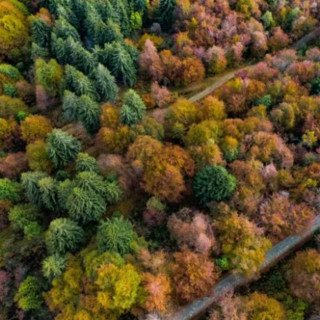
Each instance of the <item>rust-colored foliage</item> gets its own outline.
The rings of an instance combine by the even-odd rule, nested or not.
[[[25,153],[21,152],[16,152],[18,153],[10,153],[5,157],[0,160],[0,173],[5,177],[12,179],[16,178],[23,172],[27,170],[28,166],[28,162]]]
[[[153,275],[150,273],[142,273],[142,284],[148,295],[145,302],[145,307],[148,312],[157,311],[161,312],[165,312],[169,303],[171,302],[171,289],[170,282],[168,278],[165,274]]]
[[[182,303],[187,303],[193,301],[194,299],[202,297],[208,294],[211,288],[220,276],[220,271],[209,258],[205,255],[195,253],[186,249],[181,252],[174,253],[174,262],[171,267],[173,286],[177,299]]]

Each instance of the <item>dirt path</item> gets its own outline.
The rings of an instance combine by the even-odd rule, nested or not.
[[[233,70],[231,70],[227,73],[222,75],[215,78],[214,82],[205,89],[189,98],[190,101],[194,103],[201,100],[212,93],[215,90],[230,80],[234,78],[237,73],[248,70],[252,68],[258,64],[255,64],[243,67]],[[295,49],[299,49],[309,42],[317,37],[320,37],[320,26],[314,30],[303,37],[292,45],[290,48]],[[160,108],[149,111],[149,115],[157,120],[162,123],[164,122],[165,115],[168,108],[161,109]]]

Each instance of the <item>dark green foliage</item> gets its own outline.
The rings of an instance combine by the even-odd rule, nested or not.
[[[60,129],[54,129],[51,134],[48,135],[47,142],[47,149],[48,155],[50,159],[56,167],[62,167],[67,165],[71,161],[75,159],[78,153],[81,149],[81,145],[79,141],[72,136],[68,134]]]
[[[270,108],[272,104],[272,99],[270,94],[268,94],[256,100],[256,105],[264,105],[268,108]]]
[[[147,8],[147,4],[146,0],[134,0],[130,1],[132,2],[134,12],[135,11],[139,11],[141,12],[146,10]]]
[[[99,104],[97,103],[88,96],[84,95],[78,97],[73,93],[67,90],[66,90],[64,94],[62,109],[63,111],[63,115],[66,120],[75,121],[80,121],[84,126],[89,133],[94,133],[99,129],[100,125],[100,118],[101,110]]]
[[[41,205],[42,203],[40,187],[39,188],[38,182],[42,179],[47,177],[47,174],[43,172],[26,172],[21,175],[21,177],[22,185],[24,189],[26,197],[32,204],[37,205]]]
[[[72,190],[67,199],[66,203],[66,207],[70,217],[78,222],[83,224],[87,223],[91,221],[95,221],[99,220],[106,209],[106,205],[105,201],[102,196],[91,191],[87,191],[82,189],[78,187],[72,188]]]
[[[294,22],[298,17],[300,13],[300,10],[297,6],[296,8],[292,9],[287,16],[285,23],[285,30],[286,32],[290,32],[292,29]]]
[[[315,77],[311,82],[311,88],[310,93],[315,95],[319,95],[320,93],[320,77]]]
[[[75,41],[80,41],[80,37],[78,32],[76,28],[69,23],[67,19],[62,16],[60,16],[55,22],[55,27],[54,31],[57,37],[65,40],[69,37],[70,37]]]
[[[67,210],[66,207],[67,200],[70,193],[71,193],[74,186],[73,182],[71,180],[67,179],[58,184],[58,195],[59,203],[60,207],[64,210]]]
[[[51,36],[51,26],[49,25],[41,19],[33,16],[30,20],[31,24],[32,34],[36,44],[41,47],[45,47],[43,48],[49,47],[50,43]]]
[[[96,64],[96,62],[91,52],[87,51],[82,45],[80,42],[78,42],[74,41],[70,36],[67,40],[68,50],[70,52],[70,56],[68,62],[73,65],[73,66],[87,75],[91,73],[94,69]]]
[[[158,7],[156,11],[156,17],[157,19],[160,23],[163,29],[166,30],[170,29],[174,21],[174,11],[176,4],[176,0],[160,0],[159,6]]]
[[[20,308],[25,311],[33,310],[37,310],[41,308],[43,302],[41,290],[42,290],[39,280],[35,277],[31,276],[29,276],[20,284],[18,292],[15,297],[15,301],[17,301],[19,308]]]
[[[9,84],[3,84],[3,94],[4,94],[11,97],[16,97],[17,95],[17,87],[15,85]]]
[[[122,218],[115,217],[102,223],[101,224],[98,229],[97,238],[99,251],[102,253],[108,251],[112,252],[116,252],[122,255],[129,253],[131,250],[131,245],[135,235],[132,224],[129,221]]]
[[[58,192],[57,183],[53,178],[49,177],[45,177],[38,181],[39,190],[41,195],[41,203],[48,209],[53,211],[57,211],[59,209]]]
[[[101,110],[99,104],[97,103],[88,96],[87,95],[83,95],[79,97],[78,102],[78,118],[82,123],[86,129],[89,133],[93,133],[97,132],[100,126],[100,118]]]
[[[65,218],[60,218],[52,221],[46,234],[46,240],[45,238],[47,248],[49,253],[54,254],[63,255],[67,252],[75,252],[80,246],[84,240],[84,230],[73,221],[69,219]]]
[[[77,96],[86,95],[94,99],[96,96],[95,88],[94,88],[93,84],[90,79],[81,72],[74,67],[70,65],[66,65],[65,72],[65,79],[66,89],[71,91],[75,93]]]
[[[44,58],[49,58],[49,53],[48,49],[37,45],[37,44],[33,42],[31,48],[31,58],[34,60],[38,59],[36,58],[41,58],[46,59]]]
[[[200,170],[196,175],[193,182],[193,191],[195,196],[201,204],[205,204],[211,201],[221,201],[230,198],[234,191],[236,187],[236,180],[234,176],[228,173],[228,172],[224,167],[218,166],[207,166]]]
[[[96,89],[99,95],[101,101],[106,102],[104,101],[109,101],[113,102],[117,99],[118,91],[119,90],[116,84],[115,79],[111,74],[108,69],[101,64],[99,64],[97,68],[94,71],[92,75]]]
[[[78,118],[78,97],[72,92],[68,90],[65,90],[64,92],[62,108],[63,113],[63,117],[67,120],[72,121],[76,121]]]
[[[18,202],[20,200],[21,196],[21,187],[19,183],[12,181],[7,178],[4,178],[0,179],[0,200],[2,200],[14,202]]]
[[[18,204],[10,209],[8,216],[9,216],[9,220],[11,224],[11,226],[17,229],[23,230],[26,226],[32,222],[36,222],[39,218],[40,217],[40,213],[37,207],[33,205],[29,204]]]
[[[43,260],[42,267],[42,271],[45,277],[49,279],[50,280],[54,278],[59,277],[64,271],[65,270],[67,261],[65,256],[58,255],[56,254],[57,255],[52,255]]]
[[[138,122],[142,119],[146,112],[146,108],[144,103],[141,98],[134,90],[130,89],[125,95],[122,107],[120,111],[120,118],[122,123],[128,125],[132,125]]]
[[[132,58],[124,46],[116,42],[112,42],[114,43],[107,44],[103,50],[97,52],[98,57],[100,62],[107,65],[108,68],[111,72],[113,76],[114,76],[124,84],[126,85],[133,86],[137,79],[137,72],[135,64]]]
[[[100,169],[96,160],[94,157],[92,157],[86,153],[78,153],[76,161],[76,170],[79,172],[88,171],[86,172],[91,172],[100,173]]]

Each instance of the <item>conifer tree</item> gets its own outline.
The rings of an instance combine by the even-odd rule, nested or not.
[[[81,148],[80,142],[76,139],[60,129],[54,129],[50,135],[48,135],[47,142],[47,149],[49,158],[53,163],[57,167],[62,167],[66,165],[76,157]]]
[[[100,98],[100,101],[104,102],[109,101],[113,102],[117,99],[118,91],[119,90],[116,84],[115,79],[111,74],[108,69],[101,64],[99,64],[92,74],[92,76],[94,79],[94,83]]]
[[[160,0],[156,13],[156,17],[160,23],[164,30],[166,30],[170,29],[174,21],[174,11],[176,4],[176,0]]]
[[[144,103],[141,98],[134,90],[130,89],[126,94],[124,98],[123,104],[120,111],[120,118],[122,123],[127,125],[131,125],[135,124],[142,119],[145,114],[146,110],[145,104]]]
[[[84,234],[83,229],[79,226],[73,221],[69,219],[65,218],[60,218],[52,221],[46,234],[46,240],[45,238],[47,248],[49,253],[62,255],[68,252],[72,252],[76,251],[83,242],[84,238]]]

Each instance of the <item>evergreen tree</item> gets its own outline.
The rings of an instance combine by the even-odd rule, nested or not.
[[[68,212],[71,218],[80,223],[83,224],[93,221],[99,220],[106,209],[106,205],[105,201],[99,194],[79,188],[80,187],[76,187],[72,189],[72,190],[67,199],[66,206]]]
[[[53,163],[57,167],[62,167],[67,165],[71,161],[76,158],[76,156],[81,149],[81,145],[79,141],[72,136],[64,132],[60,129],[54,129],[51,134],[48,135],[47,140],[47,149],[49,158]]]
[[[46,234],[46,240],[45,238],[47,248],[49,253],[54,254],[63,255],[68,252],[75,252],[80,246],[84,240],[84,230],[73,221],[69,219],[65,218],[60,218],[52,221]]]
[[[69,48],[69,50],[71,54],[70,59],[70,63],[83,73],[87,75],[91,73],[94,69],[96,64],[96,62],[92,53],[88,51],[82,46],[81,42],[74,41],[70,36],[67,40],[67,44]]]
[[[123,192],[117,181],[107,181],[105,184],[105,191],[107,203],[110,205],[113,205],[118,203],[121,201],[123,194]]]
[[[122,123],[128,125],[132,125],[140,121],[143,117],[145,115],[146,109],[145,105],[141,98],[134,90],[130,89],[126,94],[124,98],[123,104],[120,111],[120,118]]]
[[[32,34],[36,44],[41,47],[45,47],[46,48],[50,46],[51,32],[52,29],[50,25],[49,25],[44,21],[38,17],[32,16],[30,19],[31,24]]]
[[[55,27],[54,32],[58,38],[61,38],[65,40],[69,38],[70,37],[75,41],[81,41],[79,34],[76,28],[69,23],[67,19],[66,19],[62,16],[60,16],[55,22]]]
[[[133,86],[137,79],[136,72],[136,67],[130,55],[122,45],[118,43],[112,43],[109,47],[105,47],[105,51],[109,51],[107,54],[107,63],[108,67],[112,74],[124,84],[126,85]]]
[[[234,191],[237,183],[235,177],[227,172],[226,168],[219,166],[213,166],[211,167],[207,166],[197,173],[194,179],[193,184],[193,190],[196,198],[203,204],[205,204],[211,201],[221,201],[230,198]]]
[[[76,168],[77,172],[84,172],[84,171],[97,173],[99,174],[100,173],[100,169],[96,160],[94,157],[92,157],[86,153],[78,153],[76,161]]]
[[[120,218],[115,217],[104,222],[99,226],[97,235],[98,247],[101,253],[108,251],[112,252],[116,252],[122,255],[124,255],[130,252],[132,243],[134,239],[135,235],[132,224],[127,220]]]
[[[57,211],[59,208],[58,194],[57,183],[52,177],[45,177],[38,181],[38,184],[39,190],[41,194],[41,201],[44,206],[48,209],[53,211]]]
[[[70,65],[66,65],[65,70],[65,77],[66,89],[71,91],[75,93],[77,96],[86,95],[90,97],[91,98],[95,99],[96,95],[95,89],[91,80],[80,71],[78,70],[74,67]]]
[[[86,95],[81,95],[78,100],[78,114],[77,116],[84,126],[89,133],[93,133],[97,132],[100,126],[100,118],[101,110],[99,104],[97,103],[88,96]]]
[[[97,68],[93,71],[92,78],[94,79],[94,83],[100,98],[100,101],[109,101],[113,102],[117,99],[118,91],[119,90],[116,84],[115,78],[112,76],[108,69],[101,64],[99,64]]]
[[[43,261],[42,266],[42,271],[45,277],[51,280],[54,278],[61,276],[64,271],[66,267],[67,262],[65,256],[58,255],[56,254],[57,255],[52,255],[48,257]]]
[[[176,4],[176,0],[160,0],[160,2],[157,8],[156,13],[156,17],[157,19],[160,23],[163,29],[166,30],[170,29],[174,21],[174,11]]]
[[[78,173],[74,180],[75,185],[83,190],[94,193],[101,196],[104,196],[105,192],[105,185],[102,176],[101,176],[94,172],[84,171],[79,173]]]
[[[35,205],[41,205],[42,203],[40,187],[39,188],[38,182],[42,179],[47,177],[47,174],[43,172],[39,172],[35,171],[36,172],[28,172],[22,173],[21,177],[22,185],[24,189],[26,197],[29,201],[31,203]]]
[[[75,121],[78,120],[78,108],[79,98],[72,92],[68,90],[65,90],[64,92],[62,104],[62,112],[64,119],[71,121]]]

